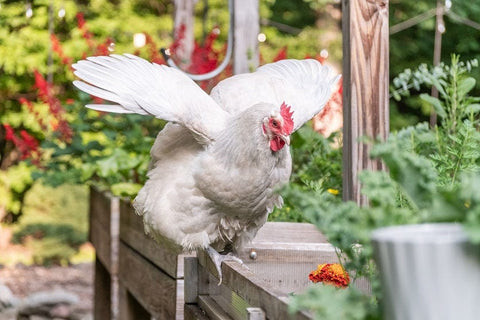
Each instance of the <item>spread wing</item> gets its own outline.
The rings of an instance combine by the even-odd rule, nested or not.
[[[134,113],[153,116],[168,121],[180,124],[192,131],[199,142],[206,143],[214,139],[217,133],[224,128],[226,120],[230,115],[219,107],[217,103],[181,71],[167,66],[155,64],[133,55],[127,54],[123,55],[117,55],[90,57],[73,65],[75,75],[81,79],[73,82],[75,86],[85,92],[117,104],[91,104],[86,107],[102,111],[120,113]]]
[[[289,59],[265,65],[257,69],[254,73],[237,75],[222,81],[212,90],[211,97],[229,113],[236,114],[257,103],[264,102],[280,106],[284,102],[293,109],[294,131],[321,111],[329,99],[340,76],[335,74],[328,66],[324,66],[314,59],[300,60]]]

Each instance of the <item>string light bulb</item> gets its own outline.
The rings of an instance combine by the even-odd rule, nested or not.
[[[452,1],[450,0],[445,0],[445,7],[446,11],[450,10],[450,9],[452,6]]]
[[[266,35],[263,33],[259,33],[257,37],[258,41],[261,42],[265,42],[266,40]]]
[[[32,17],[33,15],[33,10],[30,2],[29,1],[26,5],[26,10],[25,14],[28,19]]]
[[[64,18],[66,14],[66,12],[64,8],[65,7],[63,7],[59,9],[58,13],[58,17],[60,18]]]
[[[320,52],[320,56],[325,59],[328,58],[329,54],[328,50],[326,49],[322,49]]]
[[[143,33],[135,33],[133,36],[133,43],[136,48],[141,48],[145,46],[146,44],[146,35]]]
[[[442,23],[441,22],[438,26],[438,30],[441,34],[445,33],[446,29],[445,25]]]

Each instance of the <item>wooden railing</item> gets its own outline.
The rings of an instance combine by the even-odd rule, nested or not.
[[[91,189],[90,212],[90,238],[97,251],[95,283],[95,300],[94,315],[96,319],[167,319],[311,319],[307,312],[290,315],[288,311],[289,294],[302,292],[309,284],[308,275],[318,264],[337,262],[335,250],[316,229],[313,225],[302,223],[268,223],[261,229],[251,245],[242,252],[240,258],[245,262],[243,266],[235,262],[222,263],[223,282],[220,286],[215,267],[207,254],[201,250],[196,254],[185,254],[165,245],[163,241],[156,242],[144,234],[143,221],[135,213],[130,203]]]

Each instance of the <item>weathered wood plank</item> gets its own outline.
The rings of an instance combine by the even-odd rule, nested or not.
[[[370,147],[357,141],[362,136],[386,138],[389,130],[389,36],[388,13],[388,0],[380,0],[358,1],[342,0],[343,60],[343,151],[343,195],[345,200],[353,200],[360,204],[367,204],[367,198],[361,195],[358,179],[359,172],[365,169],[370,170],[385,170],[384,163],[369,158]]]
[[[119,320],[151,320],[151,317],[147,310],[132,296],[124,286],[120,285],[119,288]]]
[[[89,210],[91,219],[95,219],[96,223],[102,224],[104,227],[108,227],[105,232],[110,232],[109,228],[110,226],[110,213],[112,209],[111,206],[111,202],[114,197],[110,194],[106,192],[101,192],[92,186],[90,189],[90,195]]]
[[[112,314],[111,301],[111,277],[109,272],[102,263],[97,257],[95,261],[94,288],[94,309],[93,311],[94,319],[98,320],[107,319],[111,319]]]
[[[254,240],[255,243],[274,243],[279,244],[286,243],[290,244],[295,243],[301,243],[302,245],[311,243],[315,244],[322,243],[328,243],[325,236],[321,233],[318,230],[313,224],[307,223],[276,222],[275,222],[267,222],[258,232]]]
[[[111,239],[110,235],[101,224],[95,223],[95,220],[90,222],[90,241],[94,246],[97,259],[99,259],[107,269],[109,273],[112,265],[111,258]]]
[[[140,255],[121,241],[120,243],[119,266],[119,281],[152,316],[158,319],[176,319],[177,287],[177,281],[163,272],[153,264]]]
[[[265,320],[266,318],[266,316],[264,312],[261,308],[247,308],[247,313],[248,315],[247,320]]]
[[[327,242],[325,236],[319,232],[313,224],[303,223],[273,222],[267,222],[259,231],[257,235],[250,245],[247,245],[243,251],[239,253],[239,257],[246,263],[263,264],[267,262],[274,263],[298,263],[300,262],[309,264],[321,261],[329,261],[336,257],[335,248]],[[255,253],[255,259],[252,259],[251,252]]]
[[[186,257],[184,260],[184,280],[187,285],[185,287],[184,297],[185,303],[189,303],[191,304],[198,303],[197,296],[198,298],[198,288],[199,284],[198,283],[199,279],[198,274],[198,260],[194,257]]]
[[[119,217],[119,199],[104,192],[100,192],[94,188],[90,188],[89,233],[89,239],[95,247],[96,253],[97,256],[111,274],[116,274],[118,262],[117,264],[119,233],[119,227],[118,223]]]
[[[180,42],[180,45],[176,51],[175,55],[179,60],[178,66],[181,68],[188,66],[190,63],[192,53],[194,49],[194,8],[197,0],[175,0],[174,3],[175,7],[174,24],[174,36],[178,36],[181,28],[183,25],[183,37]]]
[[[199,305],[206,313],[210,319],[215,320],[227,320],[232,319],[211,297],[201,295],[203,296],[199,296]]]
[[[259,63],[258,41],[257,39],[259,31],[259,7],[258,0],[233,0],[234,12],[233,23],[234,27],[233,60],[233,68],[234,74],[246,73],[254,71],[257,67]]]
[[[218,281],[213,275],[209,275],[209,296],[234,320],[242,320],[247,319],[248,315],[247,309],[251,307],[249,303],[225,285],[218,285]]]
[[[179,249],[172,246],[166,246],[167,241],[164,242],[165,244],[155,242],[154,240],[145,234],[142,218],[135,214],[134,210],[130,203],[123,200],[120,205],[120,239],[136,250],[166,273],[173,278],[183,278],[183,260],[185,256],[193,256],[188,254],[183,254]]]
[[[184,318],[184,308],[185,300],[184,302],[185,286],[185,281],[182,279],[177,279],[176,282],[176,315],[175,319],[178,320],[183,320]]]
[[[245,267],[230,261],[222,264],[223,281],[221,286],[225,286],[234,292],[248,303],[249,307],[258,307],[265,311],[269,318],[274,319],[312,319],[307,313],[302,312],[290,316],[288,312],[288,304],[289,298],[287,294],[273,288],[266,283]],[[212,275],[216,275],[216,269],[208,255],[204,251],[200,251],[196,254],[199,260],[199,265],[206,269]],[[215,291],[212,295],[214,297]]]
[[[184,309],[184,320],[210,320],[206,315],[204,311],[199,308],[198,305],[194,304],[185,304]]]

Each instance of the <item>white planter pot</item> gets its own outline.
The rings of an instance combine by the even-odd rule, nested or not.
[[[436,224],[408,225],[383,228],[374,231],[372,236],[375,256],[380,273],[383,291],[382,306],[384,319],[393,320],[455,320],[459,319],[466,320],[480,319],[480,246],[475,246],[470,243],[461,226],[457,224],[440,223]]]

